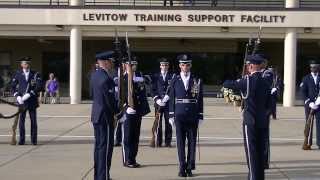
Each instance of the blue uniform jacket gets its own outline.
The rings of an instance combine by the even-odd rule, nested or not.
[[[316,98],[318,97],[320,84],[320,77],[318,74],[317,79],[317,83],[315,83],[313,78],[311,74],[309,74],[304,77],[300,86],[304,100],[304,103],[306,107],[309,107],[309,105],[311,102],[315,102]]]
[[[156,101],[159,99],[162,99],[166,94],[166,92],[168,88],[170,82],[173,76],[173,74],[168,72],[165,78],[165,80],[163,80],[161,73],[157,73],[153,75],[152,80],[152,84],[153,100]],[[165,106],[168,107],[168,104]]]
[[[15,97],[20,96],[22,97],[24,94],[29,93],[31,97],[24,102],[24,106],[28,109],[34,109],[38,107],[39,107],[38,98],[38,92],[41,91],[42,87],[42,81],[39,73],[38,73],[34,71],[30,70],[28,80],[26,80],[24,73],[21,69],[15,73],[11,83],[12,91],[13,92]]]
[[[151,112],[148,102],[146,94],[146,90],[144,82],[135,82],[134,80],[133,84],[133,88],[134,90],[133,94],[134,108],[136,110],[136,114],[140,116],[144,116],[149,113]],[[124,77],[125,81],[125,85],[126,103],[127,105],[127,96],[128,91],[127,88],[127,75],[126,73]],[[141,72],[135,72],[135,76],[138,77],[143,77]]]
[[[255,125],[263,128],[268,127],[269,121],[268,115],[271,108],[271,94],[270,89],[269,82],[265,80],[262,76],[262,72],[256,72],[251,75],[247,76],[244,78],[234,81],[228,80],[223,83],[223,86],[227,88],[240,90],[245,96],[248,92],[249,93],[248,98],[244,100],[244,113],[243,111],[244,122],[242,123],[249,125]],[[247,87],[250,88],[247,93]],[[249,86],[247,85],[249,81]]]
[[[115,97],[115,85],[113,80],[108,74],[105,70],[101,69],[98,70],[92,73],[90,83],[90,90],[92,98],[93,98],[92,111],[91,119],[92,123],[98,123],[103,120],[107,120],[107,123],[111,124],[112,122],[114,113],[117,112],[117,109]]]
[[[170,98],[169,103],[169,118],[182,119],[179,117],[183,117],[185,121],[194,121],[203,120],[203,91],[202,80],[196,77],[191,73],[190,76],[188,88],[186,91],[183,82],[179,74],[172,79],[170,87],[171,86],[169,94]],[[187,100],[182,100],[184,99],[189,99]]]

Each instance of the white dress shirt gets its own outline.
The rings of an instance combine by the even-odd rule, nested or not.
[[[186,91],[188,88],[190,76],[190,72],[187,73],[181,72],[180,75],[184,84],[185,88]]]
[[[25,76],[26,81],[28,81],[29,76],[30,72],[29,70],[23,69],[23,72]]]
[[[162,71],[161,72],[161,76],[162,74],[163,81],[165,81],[167,73],[168,72]]]
[[[318,73],[315,73],[311,72],[311,74],[314,80],[315,84],[317,84]]]

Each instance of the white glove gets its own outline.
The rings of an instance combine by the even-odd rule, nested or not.
[[[167,95],[165,95],[162,100],[163,103],[169,102],[167,101],[171,98]]]
[[[128,115],[129,114],[136,114],[136,110],[132,109],[134,108],[128,107],[126,111]]]
[[[315,102],[315,103],[318,107],[320,104],[320,97],[317,97],[316,101]]]
[[[165,106],[165,103],[162,102],[161,99],[159,99],[156,101],[156,105],[157,104],[160,106]]]
[[[22,98],[23,102],[24,101],[28,100],[31,96],[29,93],[26,93]]]
[[[277,90],[277,88],[272,88],[271,90],[271,94],[274,94]]]
[[[17,102],[20,104],[24,104],[24,101],[23,101],[21,96],[18,96],[17,98]]]
[[[309,103],[309,107],[314,110],[318,109],[318,107],[314,102],[310,102],[312,103]]]
[[[133,77],[133,81],[136,82],[143,82],[144,81],[143,77]]]
[[[199,127],[203,122],[203,119],[199,119],[198,122]]]
[[[175,118],[169,118],[169,122],[173,128],[175,126],[174,119]]]
[[[124,112],[122,116],[119,120],[121,124],[122,123],[126,121],[127,119],[127,117],[125,113]]]

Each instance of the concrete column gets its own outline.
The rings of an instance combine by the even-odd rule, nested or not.
[[[81,26],[74,26],[71,28],[70,39],[70,103],[73,104],[80,104],[81,102],[82,81],[82,33],[80,27]]]
[[[285,43],[284,48],[284,89],[283,102],[283,106],[287,107],[291,107],[295,105],[295,101],[296,83],[296,61],[297,37],[296,28],[288,28],[286,32],[284,43]]]
[[[73,104],[80,104],[81,102],[82,82],[82,32],[80,26],[73,26],[71,27],[70,38],[70,103]],[[70,6],[83,6],[84,4],[84,0],[70,0]]]
[[[296,92],[296,61],[297,51],[296,53],[297,47],[297,32],[296,28],[287,28],[285,36],[284,45],[284,87],[283,102],[283,106],[286,107],[291,107],[295,105],[295,100],[296,100],[295,96]],[[285,4],[287,9],[288,8],[298,8],[299,6],[299,0],[286,0]]]

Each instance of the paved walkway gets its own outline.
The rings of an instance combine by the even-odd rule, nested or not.
[[[23,146],[12,146],[8,144],[10,140],[10,127],[14,121],[1,119],[0,124],[0,180],[77,180],[81,179],[92,180],[93,176],[91,169],[93,161],[93,133],[89,115],[91,107],[88,103],[81,105],[42,105],[38,112],[39,142],[38,146],[27,145]],[[207,101],[205,109],[205,120],[200,129],[201,158],[197,160],[197,169],[194,173],[195,177],[187,179],[206,180],[246,180],[247,170],[243,145],[240,114],[236,108],[224,104],[219,101]],[[271,121],[271,136],[272,140],[271,153],[271,169],[266,172],[266,179],[299,179],[313,180],[320,179],[320,152],[315,145],[313,151],[301,151],[301,145],[303,141],[304,116],[302,106],[293,108],[279,108],[279,120]],[[137,160],[143,165],[141,169],[130,169],[122,167],[121,156],[121,148],[115,147],[111,172],[113,179],[118,180],[163,180],[182,179],[177,177],[178,166],[177,161],[177,153],[175,148],[163,148],[153,149],[149,147],[150,131],[153,119],[150,113],[143,121],[141,132],[141,141]],[[15,111],[10,107],[0,104],[0,112],[8,113]],[[28,119],[26,125],[28,133],[30,126]],[[31,144],[28,136],[26,144]]]

